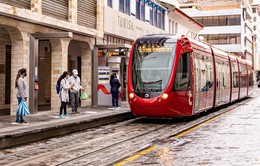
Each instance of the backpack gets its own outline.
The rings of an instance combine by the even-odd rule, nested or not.
[[[60,84],[56,84],[56,90],[57,94],[59,94],[62,88],[61,86],[60,88]],[[64,78],[64,80],[66,84],[66,80]]]
[[[56,84],[56,90],[57,94],[59,94],[61,89],[60,86],[60,84]]]

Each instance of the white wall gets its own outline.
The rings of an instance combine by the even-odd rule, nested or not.
[[[203,30],[198,33],[200,34],[228,34],[241,33],[242,31],[241,26],[239,25],[237,26],[216,26],[204,27],[204,29]]]
[[[242,9],[238,8],[237,9],[221,10],[216,10],[200,11],[198,10],[194,12],[195,11],[186,11],[184,10],[186,14],[190,16],[191,17],[207,16],[216,16],[231,15],[238,15],[239,13],[239,16],[242,12]]]
[[[242,52],[241,45],[242,44],[232,44],[228,45],[212,45],[222,50],[229,52]]]
[[[146,22],[139,20],[134,17],[125,14],[121,12],[115,10],[107,6],[105,6],[104,13],[105,11],[104,18],[104,28],[105,34],[114,35],[112,36],[117,36],[117,37],[129,40],[134,40],[139,37],[148,34],[154,34],[152,33],[160,34],[165,33],[167,32],[163,30],[152,25],[146,23]]]

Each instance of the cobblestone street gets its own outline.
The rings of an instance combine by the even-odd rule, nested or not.
[[[135,160],[123,165],[165,165],[169,166],[176,165],[180,166],[195,165],[216,165],[220,166],[233,165],[246,166],[244,165],[256,166],[260,166],[260,110],[260,101],[259,103],[260,96],[251,101],[236,108],[207,123],[203,124],[197,130],[193,130],[178,138],[172,138],[165,143],[156,145],[158,147]]]

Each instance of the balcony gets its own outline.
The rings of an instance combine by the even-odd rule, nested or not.
[[[251,42],[252,42],[252,38],[253,34],[245,33],[245,37]]]
[[[252,10],[250,6],[246,7],[243,7],[243,11],[244,19],[246,20],[253,19],[253,15]]]

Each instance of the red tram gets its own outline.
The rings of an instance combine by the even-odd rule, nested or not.
[[[225,52],[184,36],[179,37],[167,35],[149,35],[138,38],[133,45],[130,55],[128,71],[128,85],[129,103],[133,114],[137,116],[158,117],[176,117],[191,116],[198,113],[251,95],[253,90],[253,71],[251,63],[230,55]]]

